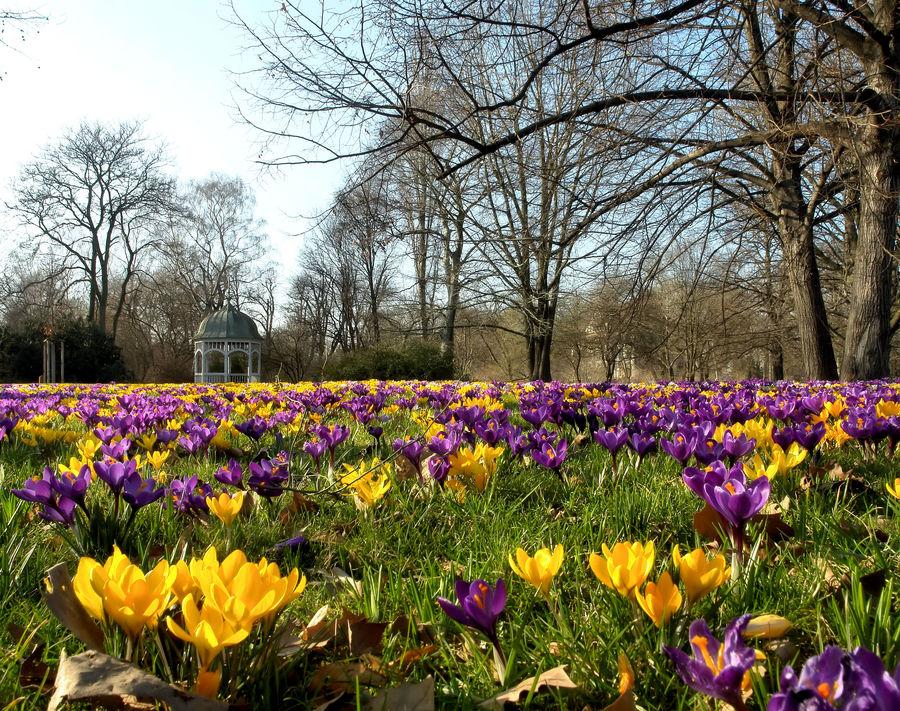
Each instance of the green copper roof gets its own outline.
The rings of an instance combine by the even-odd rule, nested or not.
[[[257,326],[251,317],[239,311],[230,304],[216,311],[207,316],[201,323],[195,335],[195,340],[208,339],[256,340],[261,340]]]

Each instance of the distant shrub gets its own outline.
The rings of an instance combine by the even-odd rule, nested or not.
[[[396,344],[380,344],[372,347],[344,353],[328,362],[322,374],[325,379],[342,380],[355,380],[376,379],[383,380],[406,379],[437,380],[452,379],[454,372],[452,354],[443,353],[439,343],[419,340],[409,340]]]
[[[105,334],[85,319],[80,318],[69,322],[56,329],[53,340],[64,343],[65,372],[65,382],[122,382],[131,380],[132,376],[123,362],[121,351],[110,334]],[[43,342],[45,335],[40,325],[35,323],[26,323],[18,330],[3,328],[0,332],[0,382],[36,382],[41,377],[43,368]]]

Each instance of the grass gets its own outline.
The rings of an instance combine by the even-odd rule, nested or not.
[[[655,541],[657,553],[651,581],[668,568],[673,544],[684,550],[711,543],[693,530],[692,520],[701,503],[680,481],[681,468],[664,454],[651,455],[636,469],[636,460],[620,454],[619,471],[613,477],[609,456],[595,444],[572,446],[563,468],[564,484],[548,470],[504,456],[484,492],[469,491],[463,502],[449,493],[420,488],[414,479],[394,481],[387,497],[367,516],[360,513],[349,497],[311,493],[312,466],[301,450],[302,436],[292,443],[297,456],[292,483],[311,505],[286,511],[291,497],[257,502],[251,516],[239,519],[231,543],[254,560],[267,555],[285,568],[299,564],[310,584],[281,619],[305,622],[324,604],[333,620],[345,610],[386,626],[376,645],[361,656],[344,647],[297,653],[261,680],[246,679],[239,691],[252,708],[313,708],[330,694],[310,691],[309,680],[328,663],[359,663],[382,672],[389,686],[433,677],[438,708],[472,708],[499,691],[485,640],[453,623],[434,602],[440,595],[454,600],[455,579],[505,579],[509,594],[497,635],[511,663],[506,687],[565,664],[577,691],[544,690],[529,697],[528,708],[603,708],[618,696],[617,654],[625,652],[635,668],[637,705],[646,709],[705,709],[709,700],[683,686],[659,646],[664,642],[685,648],[689,621],[703,617],[716,635],[739,614],[780,614],[795,624],[787,636],[796,652],[780,660],[764,640],[755,645],[767,652],[765,676],[755,678],[749,708],[763,709],[786,662],[796,667],[831,643],[849,649],[862,644],[880,655],[892,671],[900,658],[897,585],[900,511],[883,489],[896,467],[892,460],[865,461],[855,443],[824,451],[818,464],[826,469],[838,463],[860,480],[801,486],[810,463],[773,482],[770,502],[788,501],[783,517],[795,534],[781,541],[760,543],[760,554],[731,582],[676,616],[662,633],[626,599],[599,582],[587,565],[588,555],[618,541]],[[8,533],[0,547],[0,699],[18,709],[45,708],[45,691],[20,684],[19,663],[28,645],[9,631],[10,623],[23,627],[44,644],[43,659],[54,668],[62,651],[75,655],[85,647],[50,616],[38,593],[45,569],[62,560],[73,574],[78,561],[54,525],[45,522],[9,492],[45,465],[68,460],[72,445],[29,446],[13,436],[3,444],[4,483],[0,488],[0,527]],[[146,570],[162,556],[199,555],[212,544],[224,555],[227,538],[219,521],[190,520],[154,505],[137,516],[126,552]],[[532,555],[538,547],[564,546],[565,561],[552,586],[549,602],[511,572],[508,557],[520,546]],[[207,482],[229,456],[183,457],[170,468],[170,477],[198,473]],[[356,425],[352,439],[339,450],[341,461],[354,463],[371,454],[371,438]],[[389,441],[414,428],[401,417],[386,423],[379,454],[390,459]],[[274,544],[302,532],[312,543],[309,553],[276,552]],[[255,446],[237,437],[234,443],[245,447],[244,464],[260,448],[278,451],[272,434]],[[96,557],[112,541],[97,531]],[[334,581],[338,568],[359,587]],[[109,507],[112,499],[104,492],[96,505]],[[422,653],[405,665],[404,655]],[[405,616],[413,625],[394,624]]]

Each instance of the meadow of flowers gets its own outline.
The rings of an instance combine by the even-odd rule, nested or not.
[[[900,709],[900,619],[894,583],[900,561],[900,479],[892,461],[900,435],[900,383],[792,383],[748,382],[612,384],[372,382],[287,385],[21,386],[0,389],[0,709],[82,707],[204,709],[397,709],[534,707],[586,709]]]

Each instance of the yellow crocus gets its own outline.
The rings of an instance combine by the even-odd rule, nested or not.
[[[73,579],[73,590],[78,600],[91,617],[102,622],[105,620],[103,599],[91,584],[91,576],[94,569],[102,565],[90,557],[82,557],[79,561],[76,573]]]
[[[626,693],[634,687],[635,677],[634,669],[624,652],[618,655],[617,661],[619,672],[619,692],[620,696]]]
[[[617,542],[611,551],[604,543],[602,546],[603,556],[593,553],[589,556],[589,564],[596,577],[607,586],[616,590],[622,595],[628,597],[633,595],[636,589],[640,587],[647,578],[653,566],[655,555],[655,548],[653,540],[646,543],[635,542],[631,543]]]
[[[695,602],[704,597],[730,579],[731,569],[726,563],[725,557],[722,553],[708,560],[703,548],[697,548],[684,556],[680,554],[679,548],[676,544],[673,548],[673,560],[679,571],[680,578],[685,587],[688,608]]]
[[[752,464],[745,464],[744,469],[745,474],[749,479],[754,480],[764,475],[770,479],[778,474],[778,463],[774,462],[767,465],[763,462],[758,453],[754,452]]]
[[[744,638],[757,638],[764,639],[777,638],[782,636],[792,628],[792,623],[785,618],[777,615],[770,614],[766,614],[752,618],[748,623],[743,633]]]
[[[389,462],[383,463],[377,456],[369,463],[362,461],[357,468],[344,463],[346,472],[341,479],[342,484],[352,490],[346,495],[352,495],[358,509],[365,510],[373,508],[376,504],[387,492],[391,486],[390,473],[392,466]],[[376,478],[376,473],[381,474]]]
[[[148,451],[152,449],[157,440],[157,432],[151,432],[145,433],[134,442],[140,447]]]
[[[160,451],[149,452],[146,456],[146,460],[155,470],[159,470],[169,457],[170,455],[170,450],[166,450]]]
[[[244,491],[238,491],[232,496],[227,492],[223,492],[217,497],[210,496],[206,498],[206,502],[211,512],[223,522],[226,527],[230,526],[241,509],[244,501]]]
[[[658,583],[648,582],[643,595],[637,588],[634,593],[637,603],[651,619],[657,628],[668,621],[674,613],[682,606],[682,596],[677,586],[673,582],[670,575],[666,570],[660,577]]]
[[[449,455],[450,468],[448,474],[449,476],[459,478],[463,477],[473,479],[475,476],[484,474],[485,470],[484,466],[476,450],[466,447],[462,447]]]
[[[231,616],[226,616],[214,606],[205,603],[199,610],[192,594],[188,594],[182,604],[183,627],[176,623],[171,617],[167,617],[166,622],[169,631],[178,638],[193,645],[197,651],[201,667],[197,683],[197,690],[205,695],[215,697],[221,677],[209,671],[209,667],[224,648],[238,644],[248,636],[249,628],[236,624]]]
[[[161,615],[173,601],[172,587],[177,573],[165,560],[159,562],[155,568],[146,574],[116,547],[114,551],[103,566],[89,558],[84,562],[80,561],[76,577],[80,579],[74,589],[86,610],[97,619],[104,619],[98,614],[97,597],[102,600],[103,612],[124,630],[133,642],[144,627],[155,628]]]
[[[886,483],[886,490],[895,498],[900,499],[900,478],[895,478],[893,483],[893,487],[888,483]]]
[[[558,544],[551,555],[549,548],[540,548],[532,558],[521,548],[517,548],[515,561],[512,555],[508,556],[509,563],[514,573],[521,577],[539,590],[542,595],[547,595],[553,579],[560,570],[564,556],[564,550],[562,545]]]

